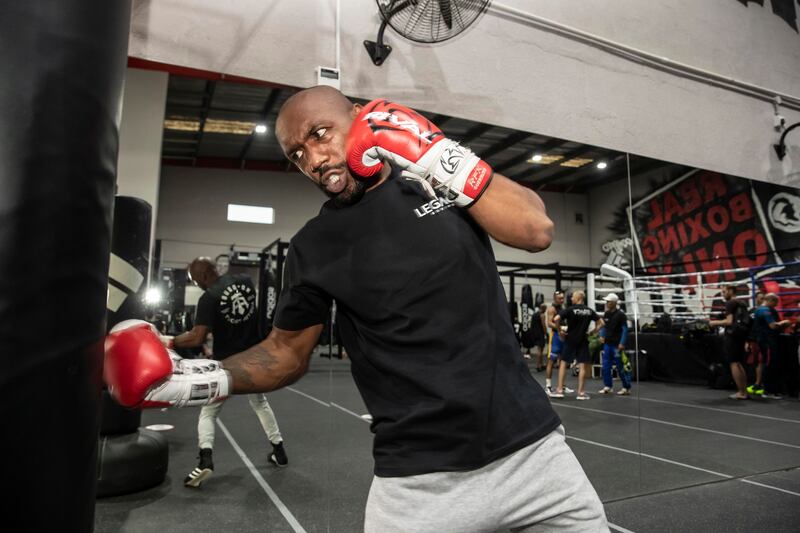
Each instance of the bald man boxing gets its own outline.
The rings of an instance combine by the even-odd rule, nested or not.
[[[601,502],[565,441],[563,428],[541,387],[536,385],[518,349],[489,238],[534,252],[549,247],[554,229],[539,195],[498,174],[469,150],[446,137],[434,124],[408,108],[383,100],[354,105],[332,87],[317,87],[296,93],[280,109],[275,134],[288,158],[331,199],[292,239],[272,333],[263,342],[225,360],[221,366],[191,376],[190,384],[177,383],[186,362],[167,355],[155,336],[148,341],[148,331],[113,333],[108,343],[106,376],[117,398],[142,405],[194,405],[217,401],[228,394],[271,391],[294,382],[308,370],[309,357],[333,299],[337,304],[341,337],[351,360],[354,380],[373,419],[375,473],[366,506],[365,532],[561,531],[570,533],[609,531]],[[134,368],[133,375],[153,374],[157,378],[132,380],[120,367]],[[205,398],[188,391],[209,391]]]
[[[246,274],[228,274],[226,269],[221,275],[217,268],[217,263],[208,258],[198,257],[189,264],[188,271],[191,281],[204,291],[198,301],[194,328],[176,337],[161,338],[169,346],[180,348],[193,348],[203,346],[209,333],[213,333],[212,358],[220,361],[259,342],[256,291],[251,279]],[[198,465],[184,478],[184,486],[194,488],[200,487],[213,473],[213,452],[216,422],[223,403],[219,401],[202,407],[198,421]],[[276,417],[264,393],[249,394],[249,402],[258,419],[272,447],[272,451],[268,456],[268,461],[279,467],[287,466],[288,458],[285,452],[283,440]]]

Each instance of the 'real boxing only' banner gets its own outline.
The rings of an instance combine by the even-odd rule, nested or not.
[[[687,273],[687,283],[696,283],[694,273],[790,263],[800,259],[800,195],[796,189],[729,176],[709,171],[694,170],[653,191],[633,204],[627,212],[632,232],[637,262],[650,272],[664,274]],[[703,276],[706,282],[723,282],[742,277],[742,273],[728,272],[720,275]],[[781,269],[783,274],[798,274],[798,267],[795,265]]]

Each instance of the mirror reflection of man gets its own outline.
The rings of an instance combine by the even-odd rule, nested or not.
[[[194,329],[171,339],[175,348],[199,347],[204,344],[209,333],[213,333],[213,359],[222,360],[259,342],[256,306],[256,291],[252,281],[246,274],[220,274],[217,270],[220,256],[215,263],[207,258],[196,258],[189,266],[189,275],[192,281],[204,291],[198,302]],[[183,480],[186,487],[199,487],[213,472],[212,450],[214,445],[216,420],[224,402],[219,402],[204,406],[201,410],[198,421],[199,465]],[[267,400],[266,394],[249,394],[249,401],[274,449],[267,459],[278,467],[287,466],[288,460],[283,445],[283,440],[274,414]]]
[[[230,259],[228,255],[224,254],[220,254],[215,258],[216,268],[217,273],[222,276],[228,273],[230,265]]]

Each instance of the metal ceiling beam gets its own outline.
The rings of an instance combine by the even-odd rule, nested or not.
[[[217,82],[209,79],[206,83],[205,91],[203,96],[202,109],[200,115],[200,122],[196,140],[196,144],[194,154],[194,159],[198,158],[206,121],[208,117],[215,91]]]
[[[468,130],[461,136],[455,136],[460,143],[464,145],[475,139],[479,137],[485,133],[493,127],[493,126],[486,124],[479,124],[474,126]]]
[[[273,89],[265,102],[262,111],[259,116],[258,122],[265,122],[269,114],[275,106],[281,95],[281,89]],[[241,150],[238,159],[240,165],[244,165],[247,154],[257,134],[253,131],[248,137]]]
[[[442,129],[443,125],[450,121],[452,117],[447,116],[438,114],[434,114],[429,117],[427,117],[433,124]]]
[[[479,154],[480,157],[485,160],[509,148],[533,135],[533,134],[527,132],[517,131],[510,134],[498,141],[488,147]]]
[[[167,104],[166,109],[166,115],[172,113],[178,115],[185,116],[190,113],[196,115],[202,111],[202,107],[183,105],[179,105]],[[214,110],[216,112],[257,116],[259,115],[259,111],[215,107]]]
[[[530,159],[533,154],[530,152],[523,152],[523,153],[507,160],[493,167],[496,172],[502,172],[502,171],[513,167]],[[558,139],[551,139],[551,140],[534,148],[533,152],[541,153],[543,154],[549,151],[560,147],[569,142]]]

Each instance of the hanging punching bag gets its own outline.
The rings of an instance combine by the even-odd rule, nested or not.
[[[521,343],[524,348],[532,348],[535,344],[533,325],[533,320],[535,315],[534,302],[532,288],[528,283],[522,287],[521,306]]]
[[[4,497],[2,522],[4,531],[89,531],[93,529],[97,446],[112,209],[116,168],[121,98],[129,32],[130,2],[125,0],[103,2],[84,0],[30,0],[4,3],[0,23],[0,362],[1,418],[5,431],[0,443],[4,486],[11,488]]]

